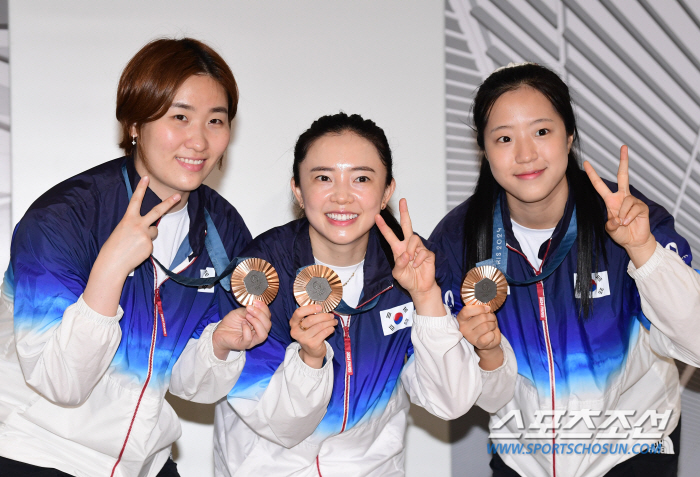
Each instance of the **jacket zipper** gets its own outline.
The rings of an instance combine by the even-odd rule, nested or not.
[[[147,377],[145,381],[138,399],[123,445],[117,460],[114,465],[110,476],[113,477],[117,467],[121,460],[125,450],[143,396],[152,376],[153,360],[155,346],[157,333],[158,315],[158,309],[156,305],[156,299],[154,295],[154,304],[153,323],[151,341],[149,353],[149,357]],[[157,285],[157,274],[156,274],[154,280],[154,285]],[[164,327],[164,318],[162,314],[163,325]],[[154,274],[155,270],[155,264],[154,267]],[[158,289],[156,286],[156,292]]]
[[[547,351],[549,378],[550,386],[552,417],[552,444],[554,449],[556,444],[555,414],[554,416],[555,406],[555,376],[553,358],[553,354],[548,326],[545,296],[544,291],[543,280],[536,282],[539,315],[545,339]],[[524,254],[508,245],[507,248],[523,256],[536,275],[540,275],[542,271],[542,267],[547,257],[551,241],[550,239],[543,259],[538,270],[532,265]],[[552,476],[556,477],[556,451],[552,455]]]
[[[345,374],[344,406],[343,421],[340,433],[345,431],[347,423],[349,408],[350,376],[354,374],[353,369],[351,344],[350,329],[350,323],[351,315],[347,316],[347,323],[340,314],[333,312],[339,318],[342,325],[343,331],[345,358],[346,365]],[[389,286],[364,302],[356,306],[358,307],[363,306],[381,294],[393,288],[393,284]],[[318,475],[321,476],[319,455],[316,459]]]

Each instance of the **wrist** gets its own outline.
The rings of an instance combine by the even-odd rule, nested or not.
[[[493,348],[484,350],[475,348],[476,353],[480,359],[479,364],[480,368],[486,371],[491,371],[496,369],[502,365],[504,359],[504,355],[500,345]]]
[[[443,316],[446,314],[444,306],[442,302],[442,293],[440,288],[435,282],[432,287],[427,291],[415,292],[411,293],[411,297],[417,314],[424,316]]]
[[[218,359],[223,361],[227,358],[230,351],[232,350],[227,347],[222,346],[218,343],[220,343],[218,325],[214,330],[212,334],[212,347],[214,356]]]
[[[625,250],[633,264],[637,269],[642,267],[651,257],[654,253],[656,248],[656,240],[652,233],[646,241],[643,245],[625,247]]]
[[[314,356],[308,353],[302,348],[299,351],[299,356],[302,361],[308,366],[315,369],[319,369],[322,367],[325,354],[319,357]]]

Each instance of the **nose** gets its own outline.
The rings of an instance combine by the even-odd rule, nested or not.
[[[534,161],[538,156],[537,147],[534,140],[528,137],[521,137],[516,140],[515,151],[515,159],[516,163],[526,163]]]
[[[201,152],[205,151],[208,147],[208,142],[205,128],[196,126],[190,129],[190,133],[185,144],[186,147],[193,150],[197,152]]]
[[[335,185],[332,196],[332,200],[339,205],[343,205],[349,203],[353,201],[353,196],[347,185],[342,181],[337,181]]]

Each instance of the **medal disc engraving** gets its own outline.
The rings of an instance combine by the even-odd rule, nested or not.
[[[497,284],[492,280],[488,278],[484,278],[475,284],[474,289],[474,294],[475,298],[483,303],[487,303],[496,297],[497,293]]]
[[[236,267],[231,276],[231,290],[234,297],[241,305],[246,306],[252,304],[254,300],[259,300],[269,305],[276,296],[279,289],[279,278],[277,273],[273,266],[268,262],[262,259],[255,258],[251,258],[243,261]]]
[[[342,284],[337,274],[330,268],[320,265],[312,265],[302,270],[296,278],[293,286],[295,299],[300,306],[304,306],[312,304],[317,304],[322,305],[324,313],[329,313],[339,304],[342,298]]]
[[[330,286],[327,280],[323,278],[319,277],[313,277],[309,282],[305,288],[305,289],[311,300],[316,301],[325,301],[328,297],[332,291]]]
[[[267,289],[268,285],[267,279],[263,273],[257,270],[251,270],[244,279],[244,283],[247,290],[250,294],[255,295],[261,295]]]
[[[508,284],[502,272],[493,266],[486,265],[471,269],[467,274],[463,282],[461,292],[462,299],[465,305],[480,305],[484,304],[490,306],[493,313],[504,303],[507,296],[507,292]]]

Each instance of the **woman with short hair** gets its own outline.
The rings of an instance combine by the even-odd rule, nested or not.
[[[243,351],[265,340],[271,322],[268,308],[262,303],[236,310],[231,294],[212,280],[201,282],[203,276],[217,276],[252,238],[235,208],[202,182],[223,158],[229,142],[231,122],[236,113],[238,94],[235,79],[223,59],[208,46],[191,38],[154,40],[139,51],[124,69],[117,90],[117,117],[123,130],[120,145],[127,154],[63,181],[36,200],[19,222],[12,240],[11,261],[3,283],[0,322],[0,375],[0,475],[47,475],[178,476],[169,446],[181,435],[178,417],[164,399],[166,391],[191,401],[212,403],[226,395],[236,381],[246,360]]]

